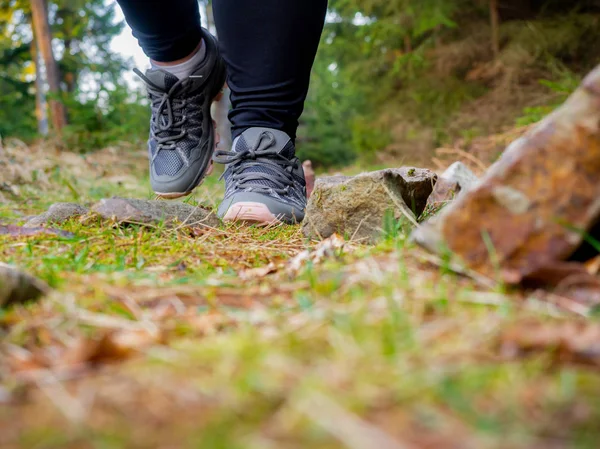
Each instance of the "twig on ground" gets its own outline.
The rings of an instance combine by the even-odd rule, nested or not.
[[[292,406],[315,424],[321,427],[335,437],[350,449],[410,449],[414,446],[399,442],[383,431],[346,410],[329,398],[318,393],[307,393],[305,397],[294,402]]]
[[[48,398],[67,419],[73,423],[78,424],[84,423],[89,414],[90,407],[86,407],[82,402],[73,397],[63,386],[59,379],[49,370],[41,371],[37,375],[32,378],[38,387]]]

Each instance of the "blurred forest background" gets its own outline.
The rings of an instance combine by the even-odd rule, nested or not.
[[[583,76],[600,61],[600,0],[330,0],[327,20],[299,135],[301,156],[322,167],[346,165],[357,160],[374,164],[402,160],[413,163],[427,161],[434,149],[460,139],[467,140],[535,122],[557,105],[575,88]],[[148,113],[141,85],[132,85],[131,78],[123,75],[132,69],[132,61],[110,52],[110,42],[126,25],[115,17],[115,2],[104,0],[0,0],[0,136],[29,142],[41,138],[56,138],[62,148],[84,152],[112,145],[144,147],[148,124]]]

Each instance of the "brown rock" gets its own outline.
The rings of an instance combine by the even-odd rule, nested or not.
[[[164,223],[169,226],[172,225],[184,224],[188,226],[206,226],[213,227],[218,226],[220,222],[210,209],[199,206],[194,206],[183,203],[151,200],[128,199],[115,197],[110,199],[104,199],[100,201],[92,207],[92,211],[97,213],[107,219],[113,219],[120,223],[145,224],[155,224]]]
[[[498,162],[493,165],[475,188],[444,209],[442,213],[417,230],[414,235],[416,241],[432,251],[441,252],[449,249],[467,266],[481,273],[494,277],[499,272],[505,282],[517,283],[557,261],[567,259],[583,241],[582,232],[591,228],[600,219],[600,66],[588,76],[580,87],[563,106],[510,146]]]
[[[354,177],[340,176],[325,177],[317,179],[314,191],[308,203],[305,219],[303,223],[303,231],[306,236],[312,238],[326,238],[336,233],[348,236],[363,242],[374,243],[381,237],[383,229],[383,220],[387,212],[391,210],[397,219],[403,218],[414,222],[416,216],[420,215],[436,181],[436,175],[429,170],[412,168],[399,168],[360,174]]]

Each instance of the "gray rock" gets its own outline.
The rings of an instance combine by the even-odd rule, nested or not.
[[[33,236],[50,235],[54,235],[66,238],[72,238],[76,236],[72,233],[58,229],[56,229],[45,227],[27,227],[15,225],[4,225],[0,224],[0,235],[7,235],[13,237]]]
[[[43,225],[52,223],[56,224],[60,224],[73,217],[85,215],[89,210],[83,206],[73,203],[55,203],[45,212],[40,215],[31,218],[26,222],[25,227],[38,227]]]
[[[121,223],[146,224],[155,224],[164,223],[168,226],[183,224],[190,226],[207,226],[214,227],[219,225],[220,221],[210,210],[199,206],[194,206],[177,202],[172,202],[151,200],[128,199],[116,197],[101,200],[92,207],[92,211],[107,219],[113,219]]]
[[[38,299],[48,292],[49,288],[44,282],[7,264],[0,263],[0,307],[4,307],[27,302],[34,301]]]
[[[461,191],[466,191],[470,189],[478,182],[478,178],[464,163],[457,161],[452,164],[440,177],[441,178],[448,181],[457,183],[460,187]]]
[[[421,214],[436,181],[436,175],[430,169],[406,168],[389,169],[361,174],[353,177],[339,176],[326,177],[317,179],[314,191],[308,203],[303,228],[304,235],[311,238],[326,238],[336,233],[349,236],[362,242],[374,243],[380,239],[383,229],[383,221],[387,211],[392,211],[397,219],[404,217],[414,223],[416,217]]]

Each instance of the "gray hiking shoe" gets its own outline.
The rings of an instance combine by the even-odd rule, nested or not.
[[[278,130],[266,128],[250,128],[244,132],[235,140],[231,151],[217,150],[214,158],[215,162],[228,165],[223,175],[226,185],[225,197],[218,210],[218,215],[225,221],[239,221],[263,225],[280,222],[297,223],[303,221],[306,204],[306,185],[301,163],[295,156],[295,145],[287,134]]]
[[[204,43],[206,47],[206,56],[190,76],[181,80],[166,71],[159,69],[149,69],[144,76],[139,70],[135,71],[146,83],[152,111],[150,133],[148,144],[151,185],[156,194],[164,198],[176,198],[187,195],[200,184],[212,164],[212,157],[217,140],[210,111],[211,104],[221,93],[225,80],[226,69],[215,39],[208,31],[203,30]]]

